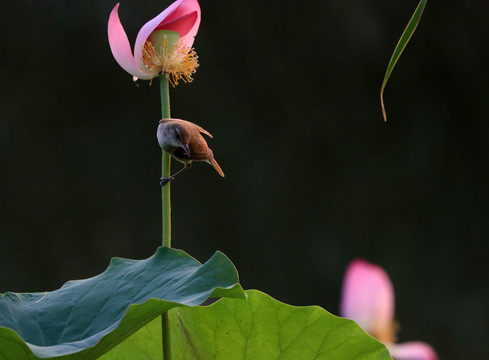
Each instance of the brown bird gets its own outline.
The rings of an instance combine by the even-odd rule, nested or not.
[[[191,167],[192,161],[204,161],[208,163],[223,177],[225,176],[222,170],[217,162],[214,158],[212,150],[208,146],[206,141],[201,134],[202,133],[212,138],[211,134],[201,127],[191,122],[179,119],[168,118],[160,120],[157,132],[157,136],[160,147],[171,155],[175,159],[186,166],[168,178],[161,178],[160,185],[162,186],[174,179],[174,177],[183,171]]]

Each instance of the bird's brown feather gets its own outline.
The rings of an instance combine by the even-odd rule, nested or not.
[[[208,163],[213,166],[214,169],[218,172],[221,177],[225,177],[224,173],[219,165],[216,160],[215,160],[213,156],[212,158]]]

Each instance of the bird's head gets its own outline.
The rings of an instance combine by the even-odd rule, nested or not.
[[[179,147],[183,149],[187,156],[190,156],[190,152],[189,145],[191,138],[191,133],[186,127],[181,124],[176,123],[174,124],[169,124],[165,130],[167,139],[170,141],[171,145],[175,147]]]

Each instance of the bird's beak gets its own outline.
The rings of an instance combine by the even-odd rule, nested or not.
[[[186,155],[190,157],[190,150],[188,145],[186,144],[182,144],[182,148],[183,148],[186,154]]]

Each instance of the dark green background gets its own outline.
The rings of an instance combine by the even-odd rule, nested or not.
[[[244,288],[257,288],[282,301],[297,305],[317,304],[337,314],[343,273],[350,260],[361,257],[385,267],[394,282],[401,341],[423,340],[433,345],[442,359],[489,358],[489,283],[488,279],[489,181],[489,48],[489,3],[482,1],[429,1],[418,30],[401,58],[386,89],[387,124],[381,118],[379,90],[390,55],[418,0],[402,1],[225,1],[202,1],[202,22],[195,46],[201,61],[194,83],[172,89],[172,115],[198,123],[215,135],[209,143],[227,176],[223,180],[206,164],[198,164],[172,184],[173,212],[173,244],[204,262],[219,248],[236,263]],[[146,258],[160,245],[160,150],[154,137],[160,116],[158,84],[141,81],[137,87],[111,56],[106,34],[107,18],[116,1],[23,1],[2,3],[0,107],[0,291],[40,291],[56,289],[69,279],[90,277],[104,270],[112,256]],[[132,44],[140,27],[168,5],[170,1],[124,0],[119,12]]]

